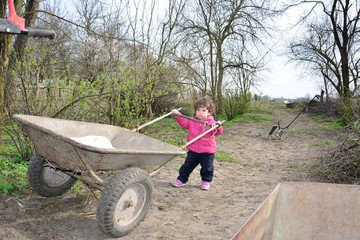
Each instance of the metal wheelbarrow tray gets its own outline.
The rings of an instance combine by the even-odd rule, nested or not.
[[[185,154],[186,152],[180,148],[155,139],[145,135],[123,128],[110,125],[77,121],[66,120],[26,115],[15,115],[14,118],[21,123],[23,129],[32,140],[38,153],[50,161],[56,163],[62,168],[76,172],[83,170],[88,170],[81,160],[86,161],[89,166],[93,171],[102,170],[118,170],[130,167],[137,167],[151,172],[156,170],[177,155]],[[103,136],[107,138],[115,149],[98,148],[83,144],[70,138],[73,137],[83,137],[88,135]]]
[[[318,240],[330,239],[332,240],[355,239],[360,239],[360,186],[352,185],[317,183],[300,183],[280,183],[270,195],[232,238],[235,240],[272,240],[301,240],[305,239]]]
[[[78,179],[95,188],[102,191],[97,207],[96,214],[99,228],[108,235],[115,237],[123,236],[133,230],[144,218],[150,206],[153,188],[152,178],[148,172],[155,172],[173,158],[186,153],[183,149],[127,129],[110,125],[33,116],[27,115],[14,115],[14,119],[16,119],[33,142],[36,150],[30,160],[28,170],[28,177],[30,185],[38,194],[48,197],[58,196],[69,190]],[[75,137],[82,137],[90,135],[106,137],[111,142],[113,149],[93,147],[71,139]],[[95,172],[99,170],[123,170],[116,174],[108,181],[105,181]]]

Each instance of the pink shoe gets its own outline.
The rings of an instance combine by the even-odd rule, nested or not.
[[[209,190],[210,186],[210,182],[204,181],[202,183],[201,189],[204,190]]]
[[[176,181],[171,184],[175,187],[182,187],[186,185],[186,183],[184,183],[177,179]]]

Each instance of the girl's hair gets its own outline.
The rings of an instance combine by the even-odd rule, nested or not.
[[[210,113],[213,113],[215,109],[214,108],[214,104],[210,99],[206,98],[200,98],[202,99],[198,99],[194,104],[194,109],[195,111],[199,108],[203,107],[207,109]]]

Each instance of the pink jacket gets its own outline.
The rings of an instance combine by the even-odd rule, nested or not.
[[[215,153],[216,151],[216,145],[215,136],[219,135],[223,133],[223,128],[220,126],[219,128],[212,131],[196,141],[188,146],[187,149],[197,153]],[[193,139],[209,129],[210,127],[204,124],[180,117],[177,116],[176,119],[180,126],[181,126],[186,129],[188,129],[188,138],[187,142]],[[204,121],[209,123],[211,124],[215,124],[216,122],[212,116],[211,116],[204,120]],[[198,120],[201,120],[195,116],[194,118]]]

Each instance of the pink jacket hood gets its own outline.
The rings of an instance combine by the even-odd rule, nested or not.
[[[220,126],[219,128],[212,131],[193,143],[188,146],[187,149],[197,153],[215,153],[216,151],[216,145],[215,136],[219,135],[223,133],[223,128]],[[176,119],[180,126],[181,126],[186,129],[188,129],[188,137],[187,141],[189,141],[193,139],[209,129],[210,127],[204,124],[180,117],[177,116]],[[216,122],[212,116],[209,117],[203,121],[211,124],[215,124]],[[193,117],[198,120],[200,120],[197,116]]]

